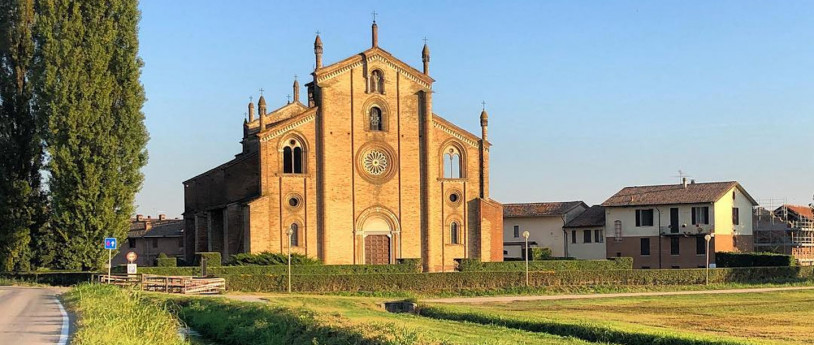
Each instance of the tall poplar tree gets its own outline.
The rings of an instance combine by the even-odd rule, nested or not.
[[[32,232],[36,233],[44,221],[45,199],[41,187],[40,170],[42,166],[42,136],[44,122],[37,118],[32,110],[32,67],[35,47],[32,32],[35,18],[33,0],[5,0],[0,3],[0,271],[28,270],[31,259],[30,247]]]
[[[146,143],[148,138],[141,109],[145,99],[139,79],[142,62],[137,55],[138,45],[137,31],[140,14],[135,0],[40,0],[38,4],[38,41],[37,112],[48,119],[47,151],[51,208],[50,226],[59,249],[55,252],[54,267],[68,269],[99,269],[106,262],[107,256],[102,243],[104,237],[111,236],[123,239],[128,228],[128,220],[134,209],[134,197],[144,180],[140,170],[146,163]]]

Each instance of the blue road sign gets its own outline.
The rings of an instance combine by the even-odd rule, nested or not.
[[[117,247],[117,239],[115,238],[105,238],[105,249],[111,250],[115,250]]]

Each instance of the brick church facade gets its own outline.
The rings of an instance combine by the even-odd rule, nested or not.
[[[243,150],[232,160],[184,182],[185,194],[186,256],[190,258],[199,251],[219,251],[226,258],[234,253],[287,252],[290,241],[291,251],[320,259],[327,264],[392,264],[403,258],[421,258],[426,271],[448,271],[454,269],[456,258],[478,258],[484,261],[501,261],[503,256],[502,231],[502,206],[489,198],[489,143],[487,139],[488,116],[484,110],[480,116],[481,136],[471,134],[432,112],[432,79],[429,74],[430,53],[425,43],[422,53],[423,70],[419,71],[396,58],[378,46],[377,25],[373,22],[371,48],[331,65],[322,65],[323,44],[318,34],[314,43],[315,65],[313,80],[305,85],[307,100],[300,102],[298,81],[293,84],[293,101],[275,110],[268,111],[262,94],[258,101],[257,114],[253,103],[248,104],[248,117],[244,124]]]

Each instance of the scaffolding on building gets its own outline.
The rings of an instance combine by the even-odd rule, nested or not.
[[[759,201],[760,207],[755,208],[753,219],[753,229],[755,250],[761,252],[771,252],[792,255],[797,259],[800,264],[809,265],[814,264],[814,220],[789,212],[789,206],[786,199],[766,199]]]

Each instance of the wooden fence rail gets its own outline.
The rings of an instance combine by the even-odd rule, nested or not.
[[[183,294],[219,294],[225,292],[226,286],[224,278],[200,278],[188,276],[163,276],[142,274],[136,275],[99,275],[99,282],[105,284],[110,284],[120,286],[128,286],[139,287],[144,291],[148,291]]]

